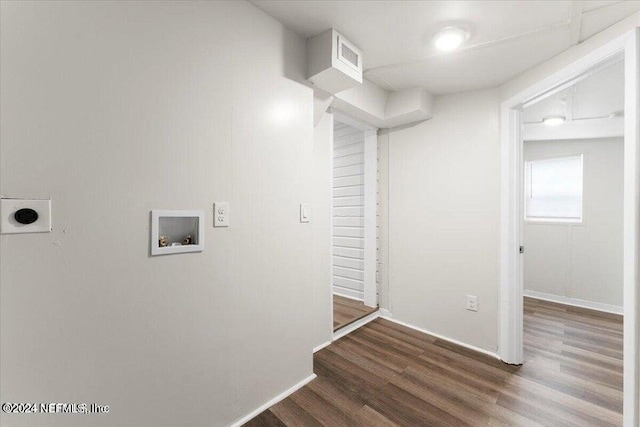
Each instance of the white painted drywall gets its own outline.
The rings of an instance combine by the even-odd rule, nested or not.
[[[578,155],[583,155],[583,224],[552,224],[524,222],[524,281],[525,291],[533,291],[563,297],[622,307],[623,303],[622,268],[623,168],[623,138],[617,138],[559,141],[529,141],[524,144],[524,160],[535,160]]]
[[[388,136],[388,171],[389,285],[394,318],[486,350],[495,351],[497,344],[497,307],[499,272],[500,172],[498,90],[485,90],[435,98],[433,119],[410,127],[391,129]],[[479,312],[466,311],[466,294],[478,296]]]
[[[332,316],[333,303],[331,286],[332,278],[332,225],[331,211],[333,183],[332,174],[333,142],[333,114],[323,114],[319,122],[315,127],[313,141],[312,211],[311,224],[313,232],[313,269],[311,279],[313,283],[313,344],[315,348],[331,340],[333,331]]]
[[[330,100],[332,108],[358,121],[379,129],[395,127],[409,124],[432,118],[432,106],[433,96],[423,88],[415,87],[392,92],[388,92],[375,84],[365,79],[362,84],[338,93]],[[317,88],[316,91],[323,92]]]
[[[2,2],[0,44],[1,123],[1,196],[52,198],[53,233],[0,236],[1,398],[2,402],[94,402],[111,406],[109,415],[2,415],[2,426],[223,426],[246,414],[312,374],[313,285],[308,273],[313,270],[312,225],[299,223],[299,203],[312,200],[311,189],[313,131],[312,90],[304,85],[305,41],[247,2]],[[202,209],[206,211],[206,247],[203,253],[149,257],[149,212],[153,209]],[[213,230],[212,202],[229,201],[231,227]]]
[[[365,147],[365,131],[335,120],[334,124],[333,161],[333,190],[332,194],[333,212],[333,234],[332,273],[333,293],[364,301],[365,257],[364,249],[365,243],[365,200],[365,161],[364,157]]]
[[[365,79],[362,84],[338,93],[334,97],[331,104],[332,107],[350,117],[374,127],[385,128],[385,109],[388,92]]]
[[[429,119],[432,117],[432,111],[433,95],[420,87],[416,87],[388,93],[385,108],[385,123],[387,128],[395,127]]]

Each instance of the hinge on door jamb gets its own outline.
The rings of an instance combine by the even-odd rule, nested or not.
[[[524,253],[524,246],[519,246],[519,253],[522,254]]]

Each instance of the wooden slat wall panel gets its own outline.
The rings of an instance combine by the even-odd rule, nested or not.
[[[363,270],[341,267],[334,266],[333,270],[334,276],[336,276],[355,280],[362,281],[364,280],[364,274]]]
[[[364,176],[364,132],[351,126],[337,122],[334,127],[333,196],[334,215],[333,220],[333,281],[334,291],[353,297],[364,298]]]
[[[364,238],[364,227],[333,227],[334,237],[349,237]]]
[[[364,196],[342,197],[338,197],[334,196],[333,203],[333,207],[356,207],[363,206],[364,200]]]
[[[363,260],[353,258],[334,255],[333,260],[333,265],[335,266],[346,267],[350,268],[364,270],[364,264]]]
[[[364,212],[364,207],[338,207],[334,209],[334,217],[354,217],[363,218]]]
[[[358,238],[338,237],[333,237],[334,246],[363,249],[364,247],[363,239]]]
[[[333,193],[334,197],[357,196],[364,196],[364,185],[353,185],[355,186],[339,187],[334,189]]]
[[[334,157],[340,157],[340,153],[345,149],[349,147],[358,146],[362,146],[362,140],[359,133],[351,135],[341,138],[337,139],[334,143]]]
[[[340,158],[356,154],[363,153],[364,151],[364,143],[359,143],[357,144],[352,144],[345,146],[337,148],[337,150],[334,146],[334,160]]]
[[[356,153],[354,154],[348,155],[340,157],[334,159],[334,168],[339,167],[355,165],[364,164],[364,157],[363,153]]]
[[[362,249],[355,248],[335,247],[334,248],[333,252],[336,256],[352,258],[356,259],[363,260],[364,256],[364,253]]]
[[[342,167],[334,168],[334,178],[347,177],[345,176],[362,175],[364,172],[364,164],[356,165]]]
[[[356,176],[344,177],[338,178],[334,178],[333,183],[334,188],[338,188],[357,185],[364,185],[364,175],[358,175]]]
[[[334,138],[339,138],[341,139],[357,133],[361,131],[349,125],[345,125],[342,127],[334,127]]]
[[[334,227],[363,227],[364,223],[363,218],[359,217],[334,217],[333,223]]]
[[[344,288],[353,290],[363,292],[364,289],[363,282],[359,280],[355,280],[347,278],[340,277],[338,276],[334,276],[334,286],[338,288]]]

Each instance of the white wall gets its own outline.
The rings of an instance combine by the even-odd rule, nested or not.
[[[623,306],[622,264],[623,167],[623,138],[617,138],[562,141],[529,141],[524,144],[524,160],[534,160],[583,154],[583,224],[550,224],[526,222],[524,228],[525,257],[524,262],[524,280],[525,290],[620,307]]]
[[[391,129],[388,138],[388,177],[384,177],[382,168],[380,181],[389,180],[388,224],[389,230],[389,283],[393,316],[402,321],[487,350],[495,351],[497,344],[497,310],[499,270],[500,171],[498,90],[485,90],[435,98],[434,118],[411,127]],[[477,295],[479,312],[466,311],[466,294]]]
[[[313,287],[313,305],[314,309],[313,324],[313,346],[317,347],[331,340],[333,331],[332,312],[333,306],[331,285],[332,279],[332,252],[331,211],[333,180],[331,172],[332,168],[333,114],[324,113],[314,129],[313,146],[313,184],[311,225],[313,230],[313,271],[312,275]]]
[[[304,41],[247,2],[2,2],[0,39],[1,129],[0,193],[5,197],[52,197],[53,233],[0,237],[1,402],[93,402],[111,405],[109,416],[2,415],[2,426],[222,426],[259,406],[312,373],[313,286],[308,276],[314,267],[312,225],[299,223],[299,202],[312,200],[312,90],[304,85],[305,58]],[[149,211],[153,209],[202,209],[206,211],[206,250],[202,253],[149,257]],[[228,229],[212,229],[212,202],[230,201],[231,225]]]

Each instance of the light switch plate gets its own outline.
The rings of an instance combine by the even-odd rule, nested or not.
[[[302,203],[304,204],[300,204],[300,222],[303,223],[308,223],[309,221],[309,209],[308,204]]]
[[[31,199],[24,199],[2,198],[0,201],[0,234],[38,233],[51,232],[51,200]],[[30,224],[22,224],[16,221],[14,215],[16,211],[26,208],[33,209],[38,213],[38,219],[34,222]]]
[[[214,202],[214,227],[229,227],[229,202]]]

